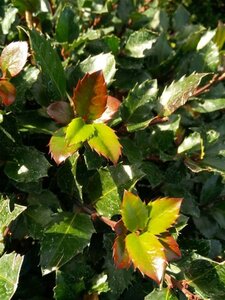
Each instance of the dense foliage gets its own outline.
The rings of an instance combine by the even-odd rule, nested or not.
[[[225,126],[225,85],[225,26],[220,19],[224,1],[204,2],[205,10],[200,12],[196,2],[189,1],[109,0],[28,0],[2,0],[0,4],[0,43],[1,47],[0,66],[0,198],[1,216],[0,299],[48,300],[101,299],[169,300],[200,299],[223,300],[225,296],[225,203]],[[221,13],[216,16],[216,4]]]

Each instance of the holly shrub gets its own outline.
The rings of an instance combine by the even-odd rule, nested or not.
[[[0,224],[1,228],[0,285],[0,299],[59,300],[129,300],[166,300],[202,299],[225,300],[225,190],[224,186],[225,174],[225,26],[222,19],[212,28],[199,24],[193,1],[180,1],[118,0],[79,0],[75,1],[43,0],[2,0],[0,4],[0,144]],[[201,19],[206,24],[217,16],[201,12]],[[191,6],[191,14],[184,5]]]

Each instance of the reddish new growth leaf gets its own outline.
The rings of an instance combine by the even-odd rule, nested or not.
[[[102,115],[106,108],[107,98],[107,90],[105,80],[102,71],[97,71],[91,74],[87,73],[78,83],[74,91],[72,99],[74,103],[75,109],[77,114],[85,120],[93,120],[97,119]]]
[[[6,80],[0,80],[0,97],[3,104],[7,106],[11,105],[15,100],[16,94],[16,89],[13,84]]]
[[[71,107],[69,103],[63,101],[59,101],[51,104],[47,107],[47,111],[48,115],[58,123],[60,124],[67,125],[72,120],[73,116],[73,112]]]
[[[131,263],[127,250],[125,246],[125,236],[121,235],[122,236],[117,236],[117,238],[115,240],[113,247],[113,256],[116,267],[120,269],[127,268],[127,269],[130,267]]]
[[[101,116],[101,117],[96,120],[95,123],[100,123],[104,122],[104,123],[110,120],[118,110],[120,106],[121,103],[117,98],[110,96],[107,97],[107,102],[106,109],[102,115]]]
[[[163,236],[160,236],[159,239],[160,243],[164,246],[165,256],[166,254],[167,261],[170,261],[179,259],[181,257],[181,253],[178,245],[176,241],[171,235],[167,234]]]

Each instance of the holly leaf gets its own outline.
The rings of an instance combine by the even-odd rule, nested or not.
[[[116,266],[118,269],[129,268],[131,263],[130,260],[127,250],[125,246],[125,237],[123,236],[117,236],[113,245],[113,254],[114,262]]]
[[[106,122],[113,118],[114,114],[118,111],[119,108],[121,103],[117,98],[110,96],[108,96],[107,99],[106,109],[101,116],[101,117],[96,120],[95,119],[95,123],[101,123]]]
[[[0,95],[2,103],[7,106],[11,105],[15,100],[16,96],[16,89],[13,84],[6,80],[0,80]]]
[[[166,264],[166,259],[163,247],[159,241],[156,236],[149,232],[146,232],[140,235],[133,233],[127,235],[125,240],[126,248],[128,252],[130,258],[133,263],[134,267],[140,269],[141,273],[150,277],[159,284],[161,281],[165,270]]]
[[[183,76],[179,81],[175,82],[172,83],[172,84],[165,88],[160,98],[159,97],[158,110],[159,116],[168,116],[170,115],[177,109],[181,106],[185,104],[187,101],[193,94],[200,82],[202,78],[209,74],[207,73],[196,73],[192,74],[187,77]]]
[[[90,239],[93,232],[94,232],[94,228],[90,219],[88,215],[82,214],[78,214],[66,212],[62,212],[55,215],[55,222],[49,225],[44,232],[43,238],[41,241],[40,258],[40,262],[44,274],[48,273],[59,268],[79,253],[90,243]]]
[[[95,126],[94,128],[93,124],[86,124],[82,118],[76,118],[72,120],[67,127],[66,132],[66,136],[65,138],[68,146],[71,146],[75,144],[78,144],[85,141],[89,139],[93,136],[95,132]]]
[[[109,159],[115,164],[116,164],[121,154],[121,146],[118,140],[118,138],[112,129],[106,125],[101,123],[99,124],[93,124],[93,125],[95,129],[95,135],[89,140],[88,141],[89,146],[93,149],[99,154],[102,155],[108,159]]]
[[[105,80],[102,71],[97,71],[91,74],[87,73],[81,80],[79,80],[77,85],[74,91],[72,99],[74,103],[75,107],[76,113],[80,116],[85,120],[94,120],[98,118],[102,115],[106,108],[107,98],[107,90]]]
[[[81,147],[82,144],[80,143],[78,144],[74,144],[70,146],[67,145],[65,138],[65,127],[64,127],[55,132],[53,136],[51,138],[49,144],[49,153],[50,151],[51,156],[58,165],[64,161]]]
[[[64,101],[58,101],[51,104],[47,107],[47,111],[48,115],[58,123],[60,124],[67,125],[73,118],[73,112],[71,107],[70,104]]]
[[[10,203],[9,199],[5,200],[4,199],[2,195],[0,198],[0,242],[1,240],[0,247],[0,254],[2,254],[4,247],[5,246],[3,242],[4,238],[7,233],[7,226],[9,226],[11,222],[15,219],[24,211],[26,207],[15,204],[14,208],[12,211],[10,208]]]
[[[20,271],[22,266],[23,260],[24,257],[17,254],[17,253],[13,252],[9,254],[4,254],[0,259],[0,299],[8,300],[12,299],[13,295],[15,292],[18,286]]]
[[[168,261],[176,260],[180,258],[181,257],[181,253],[178,245],[176,241],[173,237],[173,236],[166,234],[168,235],[160,236],[159,239],[160,243],[164,246],[164,249],[167,260]]]
[[[146,203],[143,203],[139,197],[131,193],[132,192],[125,191],[124,194],[121,209],[122,219],[127,229],[132,232],[139,230],[143,230],[146,226],[148,219],[148,210],[145,204]]]
[[[167,229],[171,227],[175,222],[177,220],[182,200],[181,198],[170,198],[164,197],[166,198],[160,198],[152,202],[149,202],[148,207],[150,208],[150,212],[149,216],[150,220],[148,224],[148,231],[152,233],[153,234],[159,234],[167,231]]]
[[[3,77],[7,77],[8,73],[12,77],[16,76],[23,68],[27,60],[28,54],[28,45],[26,41],[20,42],[13,42],[4,48],[1,54],[0,60],[1,68],[3,75]]]

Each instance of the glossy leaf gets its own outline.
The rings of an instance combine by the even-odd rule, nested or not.
[[[147,127],[150,121],[154,116],[152,111],[156,104],[156,98],[158,90],[156,80],[148,80],[140,84],[136,84],[134,88],[130,91],[127,97],[123,102],[120,109],[122,119],[126,124],[128,130],[131,131],[139,130]]]
[[[121,146],[118,140],[118,138],[112,129],[106,125],[101,123],[99,124],[93,124],[95,129],[95,135],[90,139],[88,141],[89,146],[101,155],[110,160],[115,164],[116,164],[121,154]]]
[[[65,139],[68,146],[73,146],[71,145],[79,144],[85,141],[90,139],[94,134],[95,132],[95,128],[93,124],[86,124],[83,120],[82,118],[75,118],[69,123],[66,129],[66,134]]]
[[[56,28],[56,37],[57,41],[62,43],[65,42],[70,43],[78,37],[79,33],[79,28],[78,24],[75,20],[75,13],[69,6],[65,6],[61,12],[57,21]]]
[[[0,98],[3,104],[7,106],[11,105],[15,100],[16,96],[16,89],[12,83],[6,80],[0,80]]]
[[[74,117],[72,109],[69,103],[63,101],[59,101],[51,104],[47,107],[47,111],[48,115],[58,123],[60,124],[67,125],[73,118]]]
[[[142,29],[141,30],[133,32],[129,37],[126,44],[125,48],[127,55],[132,56],[130,57],[141,58],[147,56],[154,43],[156,42],[156,35],[149,31]]]
[[[78,83],[74,91],[73,96],[73,100],[75,108],[77,114],[85,120],[93,120],[97,119],[102,115],[106,108],[107,98],[107,90],[104,77],[102,71],[97,71],[91,74],[87,73]]]
[[[132,192],[125,191],[124,193],[122,205],[121,209],[122,219],[124,223],[124,224],[129,231],[134,232],[138,230],[143,230],[145,227],[147,223],[148,219],[148,210],[145,203],[141,201],[141,199],[137,196],[131,193]]]
[[[57,131],[54,134],[51,138],[49,144],[49,151],[51,155],[51,156],[55,161],[58,164],[62,163],[64,161],[81,147],[82,144],[74,144],[70,146],[69,147],[65,139],[65,128],[62,128]]]
[[[149,294],[143,299],[145,300],[178,300],[178,298],[172,293],[171,289],[167,288],[164,288],[160,289],[155,289]]]
[[[9,254],[4,254],[0,259],[0,298],[6,300],[10,300],[15,292],[17,288],[19,280],[19,276],[21,267],[23,262],[23,257],[13,252]]]
[[[43,177],[47,176],[48,169],[50,165],[43,153],[34,148],[23,146],[25,147],[19,147],[14,150],[14,158],[6,163],[4,171],[7,176],[17,182],[35,182],[39,179]]]
[[[213,40],[218,47],[220,51],[222,49],[225,41],[225,25],[220,21],[219,20],[215,35]]]
[[[85,74],[85,73],[89,73],[89,74],[97,71],[102,70],[105,80],[105,81],[108,85],[112,80],[115,74],[116,70],[116,62],[114,56],[110,53],[102,53],[100,54],[95,56],[91,56],[86,59],[80,63],[79,67],[81,71]]]
[[[181,257],[181,253],[178,245],[176,241],[173,237],[174,236],[168,235],[164,235],[166,236],[160,236],[159,239],[160,243],[164,246],[165,256],[166,254],[167,261],[170,261],[178,259]]]
[[[181,198],[169,198],[165,197],[167,198],[161,198],[154,200],[156,201],[149,202],[148,206],[150,210],[149,216],[150,220],[148,224],[148,231],[152,233],[153,234],[159,234],[167,231],[167,229],[171,227],[174,224],[178,217],[181,204],[182,200]]]
[[[12,77],[16,76],[23,68],[27,60],[28,54],[28,46],[27,42],[13,42],[4,48],[1,54],[0,59],[1,68],[3,75],[3,77],[8,77],[8,74]]]
[[[4,235],[7,235],[7,228],[13,220],[17,218],[17,216],[21,214],[25,209],[25,207],[24,206],[16,205],[15,206],[13,210],[10,209],[10,201],[7,199],[6,201],[1,195],[0,200],[0,243],[0,254],[2,253],[4,249],[4,245],[3,241],[4,239]]]
[[[171,114],[180,107],[184,105],[193,94],[193,93],[196,89],[200,83],[201,79],[207,75],[206,73],[195,73],[193,74],[192,74],[187,77],[183,77],[178,81],[177,82],[173,82],[172,84],[165,88],[162,94],[159,99],[158,108],[158,112],[160,116],[168,116]]]
[[[149,232],[146,232],[138,236],[135,232],[127,235],[125,241],[127,250],[130,258],[135,268],[139,269],[143,275],[146,275],[151,278],[158,283],[160,283],[162,279],[165,269],[166,263],[166,259],[163,247],[158,240],[156,236],[155,236]]]
[[[110,218],[114,215],[119,214],[121,202],[120,197],[118,193],[117,186],[114,181],[111,175],[111,174],[107,168],[101,168],[96,173],[91,179],[88,186],[88,193],[91,200],[96,209],[99,214],[104,216]]]
[[[107,99],[106,109],[105,110],[101,116],[101,117],[96,120],[95,119],[95,123],[101,123],[106,122],[113,118],[114,114],[118,111],[119,108],[121,103],[117,98],[110,96],[108,96]]]
[[[43,73],[47,78],[47,85],[51,86],[52,92],[54,96],[54,99],[59,100],[63,99],[65,95],[66,91],[66,81],[64,71],[60,60],[57,54],[51,45],[49,41],[48,41],[35,30],[31,30],[29,33],[32,49],[34,52],[34,56],[38,64],[41,68]],[[50,64],[51,61],[54,61],[54,63]]]
[[[223,300],[225,293],[225,268],[224,263],[218,263],[210,260],[200,256],[195,258],[192,262],[189,263],[186,269],[185,274],[190,281],[191,285],[195,287],[197,294],[206,299],[215,299]]]
[[[45,230],[43,239],[41,240],[40,261],[42,269],[44,274],[48,273],[59,268],[67,262],[73,257],[79,253],[87,246],[90,241],[91,236],[94,231],[94,229],[90,219],[87,215],[82,214],[70,213],[62,212],[55,216],[55,222],[51,225]]]
[[[129,268],[131,263],[130,260],[127,250],[125,246],[125,237],[123,236],[117,236],[113,245],[113,254],[114,262],[117,268],[121,269],[125,268],[127,269]]]
[[[201,150],[202,144],[202,139],[200,133],[196,132],[193,133],[192,133],[187,137],[185,137],[185,138],[181,144],[179,146],[177,150],[178,153],[193,152],[197,150]]]

